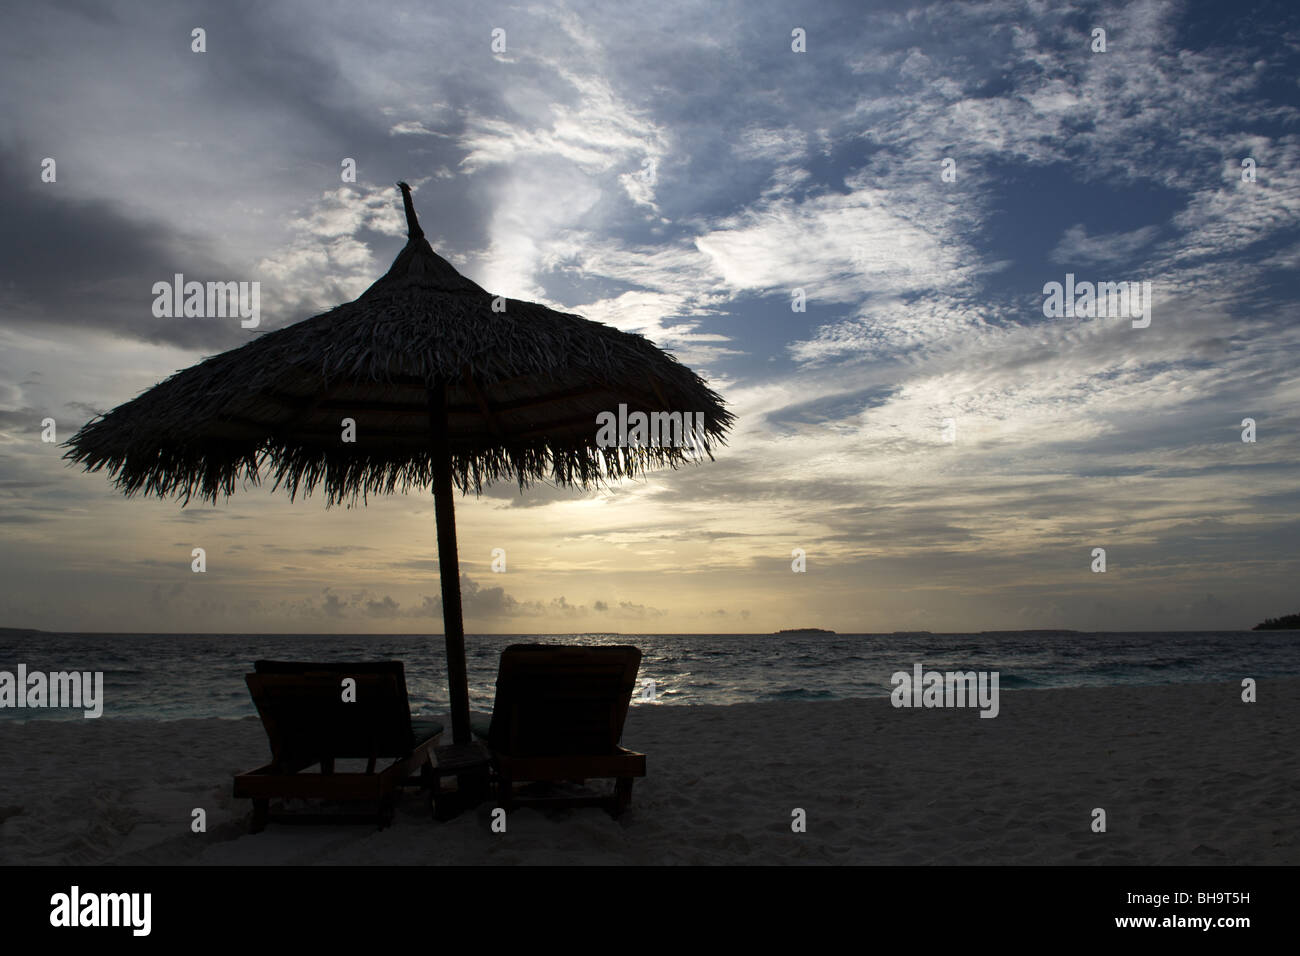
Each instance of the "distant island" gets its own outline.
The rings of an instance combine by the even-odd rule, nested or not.
[[[823,629],[812,627],[807,627],[803,628],[799,628],[783,629],[773,633],[777,635],[823,634],[837,634],[834,630]]]
[[[1292,614],[1278,618],[1268,619],[1256,625],[1252,630],[1256,631],[1267,630],[1300,630],[1300,614]]]

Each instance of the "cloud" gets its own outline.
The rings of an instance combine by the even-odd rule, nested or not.
[[[385,595],[381,601],[366,601],[366,612],[370,617],[391,618],[396,617],[400,609],[400,605],[389,596]]]
[[[1155,226],[1145,226],[1125,233],[1114,233],[1089,237],[1084,224],[1078,223],[1066,230],[1060,242],[1049,256],[1054,261],[1068,265],[1109,264],[1121,264],[1132,259],[1143,248],[1149,245],[1160,230]]]

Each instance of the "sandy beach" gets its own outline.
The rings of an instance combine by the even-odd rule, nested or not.
[[[1237,684],[1003,691],[999,717],[981,720],[975,710],[895,710],[887,699],[681,707],[637,706],[629,715],[623,744],[649,754],[649,777],[638,782],[631,809],[617,822],[598,809],[514,811],[504,835],[490,830],[491,803],[447,823],[432,822],[415,790],[403,796],[395,825],[381,832],[368,825],[272,826],[256,836],[245,832],[250,803],[231,797],[231,775],[263,763],[268,749],[258,720],[94,720],[0,723],[0,864],[1300,864],[1300,773],[1293,757],[1295,728],[1300,724],[1300,679],[1261,680],[1256,704],[1243,704]],[[191,812],[206,809],[207,833],[190,832]],[[1091,832],[1092,810],[1106,809],[1106,833]],[[807,811],[807,832],[791,832],[792,810]]]

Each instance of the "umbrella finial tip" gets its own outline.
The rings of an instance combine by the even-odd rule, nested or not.
[[[424,234],[415,212],[411,195],[411,187],[405,181],[399,181],[397,185],[402,193],[408,228],[408,240],[423,238]]]

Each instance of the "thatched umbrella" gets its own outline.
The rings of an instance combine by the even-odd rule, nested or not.
[[[401,182],[409,240],[386,274],[353,302],[270,333],[176,374],[79,430],[65,456],[93,472],[105,467],[123,493],[216,501],[233,493],[238,482],[257,484],[265,473],[293,497],[321,486],[330,504],[433,485],[454,743],[470,742],[468,694],[452,485],[466,493],[502,478],[517,480],[521,490],[536,479],[585,488],[662,465],[674,466],[710,453],[734,421],[722,400],[695,373],[642,337],[533,303],[491,296],[432,250],[418,222],[408,186]],[[666,443],[608,447],[597,439],[597,415],[618,412],[621,403],[632,413],[694,413],[703,419],[692,447]],[[344,441],[343,418],[355,420],[355,442]]]

